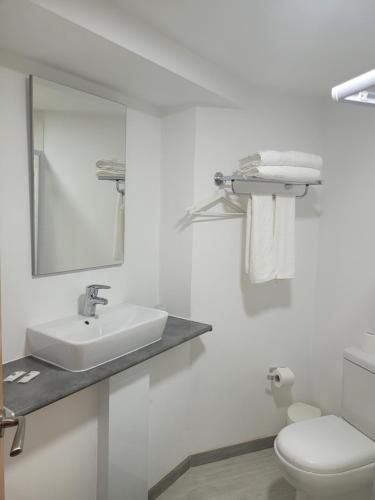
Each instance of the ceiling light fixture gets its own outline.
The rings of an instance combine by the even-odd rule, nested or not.
[[[332,99],[336,101],[352,102],[362,104],[371,105],[375,105],[375,92],[368,91],[367,89],[375,85],[375,69],[345,82],[332,88]]]

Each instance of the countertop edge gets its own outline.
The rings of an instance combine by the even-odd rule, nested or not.
[[[27,415],[101,382],[109,378],[144,362],[213,330],[212,325],[197,322],[169,315],[166,327],[161,340],[155,343],[110,361],[100,366],[84,372],[70,372],[30,356],[26,356],[7,363],[3,365],[4,378],[13,371],[20,370],[28,371],[39,368],[41,375],[29,384],[4,383],[4,405],[14,412],[16,416]],[[24,403],[18,401],[25,399]],[[31,398],[34,393],[36,398]],[[56,383],[54,388],[54,378]]]

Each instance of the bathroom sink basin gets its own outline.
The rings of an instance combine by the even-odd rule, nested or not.
[[[70,371],[78,372],[90,369],[157,341],[161,339],[168,316],[167,312],[155,309],[129,304],[123,304],[116,306],[106,307],[101,310],[97,317],[73,316],[28,328],[27,335],[29,347],[33,356]]]

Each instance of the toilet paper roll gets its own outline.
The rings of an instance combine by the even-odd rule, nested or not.
[[[375,332],[371,331],[367,331],[362,335],[361,344],[361,349],[365,352],[375,354]]]
[[[273,373],[274,378],[273,382],[275,386],[275,387],[280,388],[285,386],[289,386],[293,385],[295,378],[295,376],[291,369],[287,367],[278,367]]]

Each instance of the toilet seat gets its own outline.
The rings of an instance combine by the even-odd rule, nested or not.
[[[280,454],[275,443],[275,451],[283,476],[298,492],[296,500],[306,499],[313,500],[354,500],[370,500],[375,468],[373,463],[354,469],[344,472],[339,472],[332,474],[321,474],[312,472],[308,472],[298,468],[286,461]]]
[[[280,457],[293,466],[304,472],[319,474],[338,474],[363,467],[375,463],[375,443],[344,420],[334,415],[330,415],[293,424],[283,429],[275,440],[275,448]]]

